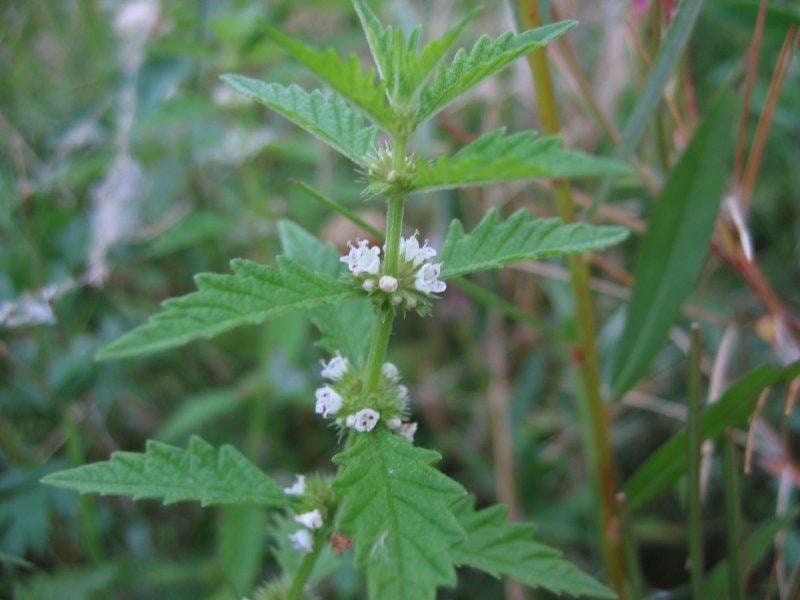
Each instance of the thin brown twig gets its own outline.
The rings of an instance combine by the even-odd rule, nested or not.
[[[764,28],[766,5],[766,0],[761,0],[754,30],[752,43],[747,53],[748,66],[744,91],[744,95],[737,139],[734,168],[734,180],[738,186],[741,182],[741,177],[744,164],[745,141],[749,114],[751,96],[755,81]]]
[[[768,91],[766,102],[759,119],[753,142],[742,179],[740,198],[740,205],[744,214],[748,212],[753,191],[760,167],[761,160],[781,90],[790,66],[794,50],[798,37],[798,27],[794,25],[789,29],[778,57]]]

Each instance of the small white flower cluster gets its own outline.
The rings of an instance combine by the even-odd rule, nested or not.
[[[369,293],[379,291],[390,295],[390,301],[394,306],[405,302],[409,309],[417,305],[417,295],[427,296],[444,292],[446,288],[446,282],[438,280],[442,270],[442,263],[431,262],[438,252],[425,242],[421,247],[417,238],[418,232],[407,238],[401,238],[399,252],[401,260],[396,276],[383,273],[380,257],[382,249],[377,246],[369,246],[368,240],[358,240],[356,244],[349,243],[349,253],[340,259],[355,277],[362,279],[362,288]]]
[[[320,529],[323,525],[322,515],[319,509],[318,509],[295,515],[292,520],[304,527],[290,535],[290,544],[297,550],[304,554],[312,553],[314,543],[312,530]],[[297,474],[295,483],[292,486],[284,488],[284,493],[293,496],[301,496],[305,494],[305,476]]]
[[[387,427],[412,442],[418,424],[403,421],[400,417],[405,414],[409,399],[408,388],[400,383],[400,373],[396,366],[389,362],[383,363],[381,370],[382,381],[376,405],[372,401],[360,402],[349,397],[347,390],[354,385],[356,390],[360,388],[359,373],[351,373],[349,361],[337,352],[329,361],[322,361],[321,376],[330,381],[315,391],[316,401],[315,412],[325,418],[334,418],[339,427],[349,428],[359,432],[369,432],[375,428],[383,413]],[[351,401],[346,402],[345,396]]]
[[[316,398],[315,412],[325,418],[337,415],[343,405],[343,398],[331,385],[324,385],[316,390],[315,394]],[[370,408],[365,408],[345,417],[345,425],[359,432],[371,431],[379,421],[380,413]],[[349,361],[337,352],[328,362],[322,362],[321,376],[333,382],[340,381],[349,370]]]

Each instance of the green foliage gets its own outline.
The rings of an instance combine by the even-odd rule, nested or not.
[[[345,61],[333,49],[319,50],[312,48],[272,27],[267,27],[266,30],[270,37],[278,43],[295,58],[311,70],[321,79],[327,83],[349,101],[363,111],[365,115],[385,130],[392,132],[399,121],[387,103],[385,82],[377,80],[375,70],[365,71],[361,68],[358,57],[352,53]]]
[[[104,495],[129,495],[136,499],[161,498],[165,504],[187,501],[199,501],[202,506],[219,505],[260,505],[270,507],[282,507],[288,503],[282,489],[232,446],[224,445],[217,450],[198,437],[192,437],[186,450],[151,440],[147,442],[145,453],[115,452],[108,461],[83,466],[51,474],[43,478],[41,482],[86,493],[96,493]]]
[[[286,257],[278,257],[278,267],[272,267],[241,259],[231,261],[233,275],[201,274],[194,277],[199,291],[163,302],[163,312],[155,315],[146,323],[104,347],[98,354],[100,360],[135,356],[176,347],[199,338],[210,338],[241,325],[262,323],[269,318],[295,311],[340,302],[355,294],[351,286],[321,275]]]
[[[154,436],[160,440],[169,443],[182,442],[192,434],[198,432],[209,423],[213,425],[218,419],[241,408],[244,398],[234,390],[220,389],[191,396],[166,419]]]
[[[352,360],[359,361],[366,358],[376,321],[376,317],[370,301],[364,298],[354,298],[332,307],[322,306],[309,311],[310,317],[322,335],[318,343],[323,349],[332,354],[338,351]],[[318,273],[331,277],[338,276],[346,272],[346,267],[339,261],[340,256],[332,245],[322,243],[315,237],[291,221],[283,220],[278,223],[278,230],[282,248],[286,255]]]
[[[732,95],[726,93],[719,100],[697,131],[676,167],[672,170],[656,206],[643,241],[634,275],[635,282],[627,313],[625,328],[617,348],[613,387],[614,397],[621,397],[643,375],[667,337],[669,329],[677,317],[683,303],[691,292],[704,262],[724,188],[728,155],[726,151],[734,105]]]
[[[595,226],[581,223],[565,224],[557,219],[534,219],[528,210],[520,209],[504,221],[497,209],[491,209],[471,233],[466,234],[460,220],[452,220],[440,257],[444,265],[441,277],[450,278],[488,269],[499,268],[510,262],[543,258],[601,249],[620,242],[629,234],[624,228],[613,226]]]
[[[480,38],[469,52],[463,49],[458,51],[449,66],[440,66],[431,84],[421,93],[420,108],[415,121],[417,126],[437,113],[459,96],[473,88],[482,81],[498,72],[523,55],[552,41],[576,25],[575,21],[564,21],[517,34],[506,32],[493,41],[490,37],[485,35]]]
[[[457,502],[452,509],[467,534],[467,538],[452,547],[451,556],[456,564],[482,570],[496,577],[507,576],[534,588],[544,588],[553,593],[600,598],[616,598],[615,593],[588,576],[564,558],[559,551],[533,540],[534,528],[531,524],[508,523],[506,506],[496,505],[476,511],[474,497],[467,497]]]
[[[764,389],[782,381],[790,380],[800,374],[800,362],[784,369],[766,365],[758,367],[742,377],[722,394],[718,401],[704,411],[701,421],[701,435],[703,440],[717,438],[728,428],[740,427],[744,425],[754,409],[758,396]],[[685,428],[659,448],[627,481],[624,488],[631,509],[641,508],[677,481],[687,468],[687,458],[685,450],[687,446],[687,435]]]
[[[428,192],[437,190],[489,184],[500,182],[559,177],[584,177],[615,173],[619,175],[629,173],[630,169],[624,164],[611,160],[593,157],[577,151],[565,149],[560,138],[540,135],[532,130],[505,135],[506,128],[502,127],[484,135],[461,149],[454,156],[440,156],[432,163],[419,164],[411,183],[411,189],[416,192]]]
[[[327,97],[317,90],[308,93],[297,85],[284,86],[235,75],[223,75],[222,79],[235,90],[258,102],[267,106],[323,141],[355,163],[364,165],[366,157],[374,151],[377,129],[373,126],[368,126],[359,112],[353,108],[342,98],[335,93]]]
[[[457,40],[463,30],[478,12],[475,10],[457,25],[440,38],[430,42],[420,51],[418,46],[421,29],[417,26],[407,41],[401,29],[383,25],[364,0],[353,0],[353,5],[359,17],[374,59],[383,80],[388,83],[390,96],[395,104],[401,106],[410,101],[416,101],[422,87],[440,61]]]
[[[356,564],[367,573],[370,597],[391,600],[410,600],[434,598],[438,585],[455,585],[455,573],[448,553],[450,547],[464,537],[464,531],[448,507],[465,493],[461,486],[429,465],[441,457],[435,452],[415,447],[398,435],[380,427],[369,434],[355,436],[348,448],[333,458],[341,470],[334,483],[334,488],[340,499],[337,527],[356,542]]]
[[[800,513],[800,509],[794,508],[786,514],[767,521],[750,534],[744,544],[743,555],[745,564],[743,569],[746,576],[754,570],[761,564],[765,557],[774,547],[777,534],[791,525]],[[728,559],[720,561],[709,573],[705,581],[705,593],[710,597],[732,597],[728,590]]]
[[[243,597],[255,587],[261,571],[261,567],[266,551],[266,535],[267,515],[260,506],[225,506],[220,509],[217,529],[220,563],[224,580],[224,589],[234,591],[238,597]]]
[[[119,570],[118,565],[112,563],[104,565],[75,569],[63,569],[54,573],[39,573],[28,580],[14,586],[14,597],[18,600],[41,600],[47,598],[67,598],[71,600],[88,600],[98,597],[103,592],[107,592],[117,576]]]

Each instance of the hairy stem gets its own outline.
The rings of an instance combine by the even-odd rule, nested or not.
[[[624,589],[623,555],[616,512],[616,479],[607,412],[602,400],[600,369],[596,341],[596,326],[589,284],[588,266],[581,256],[571,255],[568,260],[578,328],[578,347],[575,354],[582,386],[586,428],[585,435],[593,481],[598,495],[600,524],[599,533],[604,565],[611,583],[622,596]],[[542,129],[546,134],[559,134],[560,127],[553,84],[544,48],[529,53]],[[559,217],[566,223],[574,221],[575,215],[570,185],[565,181],[555,181],[553,189]],[[525,29],[542,26],[538,0],[518,0],[519,15]]]
[[[403,222],[405,200],[404,196],[398,194],[390,196],[387,202],[386,231],[384,247],[384,258],[385,272],[393,276],[397,275],[399,264],[399,253]],[[367,394],[376,388],[386,354],[394,320],[394,313],[393,309],[387,309],[379,318],[379,322],[374,334],[367,362],[365,389]],[[394,148],[396,169],[402,168],[402,164],[405,159],[405,139],[396,139]]]
[[[293,579],[290,587],[287,592],[286,597],[287,600],[299,600],[305,597],[303,590],[312,572],[318,558],[324,545],[324,536],[318,534],[314,536],[314,544],[312,552],[305,555]]]

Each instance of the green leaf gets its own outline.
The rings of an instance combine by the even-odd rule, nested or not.
[[[648,230],[644,236],[634,274],[635,282],[628,308],[624,331],[617,347],[612,389],[615,397],[619,398],[645,374],[652,360],[667,339],[669,329],[679,314],[681,306],[692,291],[704,262],[724,188],[732,118],[734,106],[732,93],[725,93],[712,109],[696,132],[680,160],[671,172],[650,219]]]
[[[266,552],[267,516],[264,510],[257,506],[225,506],[220,510],[217,520],[217,541],[220,567],[224,580],[224,589],[235,592],[236,597],[245,597],[259,581],[263,559]]]
[[[376,324],[376,317],[370,300],[365,298],[354,298],[332,307],[322,306],[309,311],[310,317],[322,335],[318,343],[325,351],[332,354],[337,351],[351,360],[356,362],[366,359]],[[339,260],[340,255],[331,244],[323,244],[312,235],[296,224],[286,219],[278,222],[278,230],[283,252],[305,266],[317,272],[334,278],[347,270]]]
[[[595,176],[609,173],[626,174],[631,173],[628,166],[613,160],[595,157],[577,151],[564,148],[561,137],[543,136],[534,131],[524,131],[505,136],[506,127],[501,127],[480,137],[451,156],[440,156],[432,163],[420,162],[411,184],[412,191],[430,191],[503,182],[557,177],[561,178]]]
[[[373,152],[378,128],[366,125],[361,114],[347,103],[341,96],[334,94],[327,97],[317,89],[309,93],[296,85],[285,86],[236,75],[223,75],[222,80],[239,92],[277,112],[320,139],[357,164],[364,165],[366,157]]]
[[[377,80],[375,70],[363,71],[357,56],[352,54],[345,60],[333,49],[318,50],[308,46],[274,28],[266,26],[266,30],[270,37],[283,47],[296,59],[307,67],[344,97],[364,112],[368,117],[387,131],[394,131],[396,127],[397,117],[387,103],[387,93],[384,81]]]
[[[790,527],[800,513],[800,509],[794,508],[784,515],[770,520],[761,526],[748,537],[743,550],[745,575],[749,574],[759,565],[770,550],[774,547],[776,535],[783,529]],[[729,597],[727,581],[728,560],[725,559],[716,564],[713,569],[709,572],[704,585],[704,592],[708,598],[724,598]]]
[[[437,453],[414,446],[382,426],[367,434],[354,435],[351,446],[333,458],[342,470],[333,485],[341,500],[337,527],[355,541],[355,562],[367,575],[370,597],[391,600],[434,599],[437,586],[455,584],[455,572],[448,553],[451,546],[465,537],[463,531],[450,509],[451,504],[465,494],[464,488],[429,465],[441,458]]]
[[[474,87],[487,78],[497,73],[519,57],[554,40],[576,25],[576,21],[564,21],[516,34],[507,31],[493,41],[490,37],[485,35],[480,38],[468,53],[464,48],[458,51],[449,66],[440,66],[430,86],[422,91],[420,103],[420,110],[417,116],[416,125],[435,115],[456,98]]]
[[[154,437],[169,443],[182,442],[193,433],[198,433],[208,423],[215,424],[219,418],[236,410],[244,404],[244,397],[235,390],[225,389],[218,389],[197,394],[186,397],[161,425]]]
[[[393,67],[395,50],[395,39],[400,40],[401,51],[406,50],[402,32],[391,27],[385,27],[364,0],[353,0],[353,6],[359,18],[374,60],[381,78],[391,88],[395,78],[395,71]]]
[[[401,91],[406,98],[411,98],[416,95],[445,55],[455,43],[468,24],[475,18],[481,7],[476,7],[457,25],[440,38],[430,41],[417,55],[416,51],[411,52],[405,63],[405,68],[402,74],[403,87]]]
[[[74,600],[89,600],[100,597],[114,597],[110,589],[120,575],[120,568],[118,564],[107,563],[97,566],[74,568],[61,568],[51,573],[45,572],[38,572],[21,582],[14,584],[13,598],[17,600],[41,600],[47,598],[60,598]]]
[[[533,588],[544,588],[555,594],[565,594],[598,598],[617,598],[615,593],[586,574],[564,558],[558,550],[534,541],[534,528],[532,524],[508,522],[506,506],[496,505],[480,510],[475,509],[474,498],[470,496],[459,501],[452,508],[467,533],[467,538],[453,547],[450,552],[455,563],[484,571],[496,577],[507,576]]]
[[[98,359],[102,360],[140,355],[176,347],[199,338],[210,338],[241,325],[262,323],[269,318],[299,310],[305,310],[327,304],[336,304],[354,295],[354,289],[345,283],[319,274],[286,257],[278,257],[278,267],[267,266],[243,259],[234,259],[231,263],[233,275],[200,274],[194,277],[199,291],[177,298],[169,299],[163,303],[163,311],[151,317],[149,321],[106,346],[98,354]]]
[[[800,362],[784,369],[768,365],[763,365],[751,371],[726,390],[719,400],[704,411],[701,421],[701,435],[703,440],[717,438],[728,428],[741,427],[746,423],[755,406],[758,396],[765,388],[790,379],[800,374]],[[665,443],[629,478],[624,487],[631,509],[637,509],[642,507],[677,481],[687,468],[686,453],[687,441],[685,427]]]
[[[600,249],[617,243],[627,238],[628,230],[617,226],[596,226],[583,223],[565,224],[558,219],[534,219],[527,210],[521,208],[504,221],[497,209],[491,209],[472,232],[466,234],[460,221],[456,219],[452,221],[440,255],[443,265],[442,278],[451,278],[474,272],[501,267],[510,262],[543,258]]]
[[[134,499],[161,498],[165,504],[187,501],[199,501],[202,506],[219,505],[259,505],[279,508],[288,504],[282,488],[232,446],[226,445],[216,449],[195,435],[186,450],[151,440],[147,441],[145,453],[115,452],[108,461],[91,464],[51,474],[42,479],[43,483],[87,493],[98,493],[104,495],[130,495]]]

